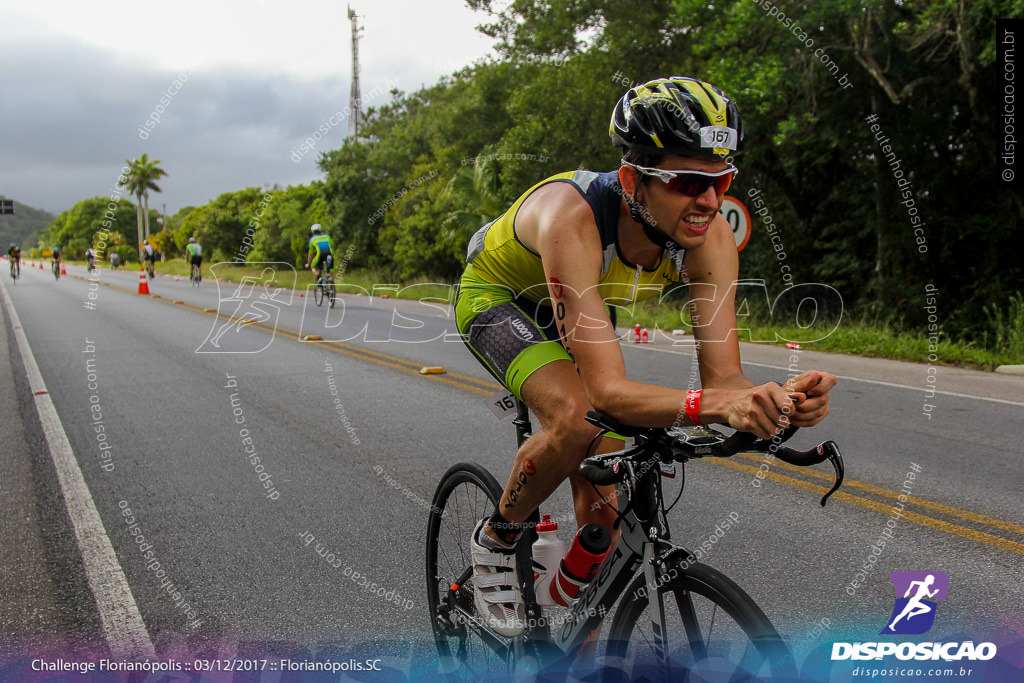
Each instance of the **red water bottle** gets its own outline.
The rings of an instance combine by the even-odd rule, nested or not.
[[[633,343],[640,343],[641,335],[641,328],[639,324],[635,326],[633,338]]]
[[[611,541],[610,532],[603,526],[596,523],[590,523],[579,529],[568,551],[560,564],[558,574],[550,583],[551,598],[559,605],[568,606],[578,593],[596,574],[601,564],[609,552]]]

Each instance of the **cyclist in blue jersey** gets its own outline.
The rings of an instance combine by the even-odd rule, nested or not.
[[[333,255],[330,237],[322,232],[322,227],[318,222],[310,227],[312,235],[308,242],[308,252],[305,267],[311,267],[313,273],[315,278],[319,279],[322,270],[318,266],[323,265],[323,271],[330,272],[333,262]]]

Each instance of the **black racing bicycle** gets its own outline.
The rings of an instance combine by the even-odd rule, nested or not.
[[[197,287],[200,285],[202,277],[201,274],[201,267],[192,261],[190,271],[190,282],[193,287]]]
[[[60,261],[51,259],[51,269],[55,279],[59,281],[60,275]]]
[[[331,256],[328,256],[324,268],[314,284],[314,296],[315,302],[319,307],[326,298],[329,303],[329,307],[333,308],[335,304],[336,290],[333,275],[331,271],[333,260]]]
[[[590,584],[583,588],[571,608],[543,608],[536,603],[532,554],[538,511],[532,515],[517,547],[518,582],[525,602],[525,633],[512,639],[498,634],[476,610],[473,595],[470,538],[477,522],[493,512],[504,490],[489,471],[474,463],[455,464],[443,475],[434,495],[428,521],[426,552],[427,599],[433,633],[443,669],[474,677],[495,674],[497,668],[531,672],[571,666],[578,653],[592,645],[605,618],[619,601],[604,646],[600,670],[605,680],[684,680],[685,672],[728,664],[735,673],[756,677],[778,670],[791,660],[787,646],[762,610],[746,592],[724,574],[697,561],[692,551],[672,541],[667,515],[682,494],[688,459],[729,457],[741,452],[768,453],[792,465],[809,466],[829,460],[835,470],[835,484],[821,499],[822,506],[844,481],[844,461],[836,444],[830,440],[804,452],[780,445],[798,430],[791,427],[769,441],[739,431],[730,436],[710,427],[638,428],[622,425],[594,411],[586,419],[606,432],[632,438],[635,445],[617,452],[589,457],[580,467],[583,476],[595,485],[617,484],[618,528],[621,534]],[[520,446],[532,431],[527,408],[520,401],[515,422]],[[680,494],[667,506],[662,492],[662,477],[680,477]]]
[[[12,279],[15,283],[20,277],[20,261],[12,258],[10,261],[10,274]]]

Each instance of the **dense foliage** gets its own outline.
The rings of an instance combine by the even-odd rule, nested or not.
[[[136,244],[136,222],[137,207],[127,199],[112,200],[107,197],[93,197],[79,202],[70,209],[61,213],[49,226],[45,241],[47,247],[60,246],[65,258],[83,260],[87,249],[91,247],[101,252],[100,256],[105,260],[110,252],[116,250],[125,259],[137,260],[137,249],[132,245]]]
[[[612,103],[632,84],[665,75],[694,75],[719,85],[739,103],[746,123],[746,150],[737,160],[742,172],[730,193],[751,207],[750,192],[763,201],[741,261],[744,277],[764,278],[771,292],[782,291],[784,264],[797,282],[824,282],[840,290],[847,312],[910,326],[925,322],[924,285],[935,285],[947,331],[980,338],[988,324],[983,308],[1007,306],[1014,291],[1024,290],[1024,269],[1012,246],[1021,235],[1024,199],[1016,189],[1002,185],[996,170],[999,87],[994,42],[996,17],[1024,16],[1024,1],[846,1],[770,3],[764,0],[712,4],[696,0],[655,0],[646,4],[620,0],[516,0],[509,4],[469,0],[469,4],[493,16],[485,31],[499,39],[501,59],[477,64],[412,95],[397,93],[393,103],[367,113],[363,137],[321,157],[332,231],[359,246],[358,261],[381,266],[394,277],[458,275],[466,241],[476,226],[466,216],[494,217],[492,198],[507,203],[545,176],[575,168],[612,169],[618,158],[606,135]],[[457,192],[449,187],[481,160],[490,166],[474,171],[495,181],[492,185],[462,181]],[[773,250],[769,230],[781,235],[783,253]]]

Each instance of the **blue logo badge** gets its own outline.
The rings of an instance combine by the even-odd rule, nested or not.
[[[934,622],[938,600],[945,600],[949,585],[949,578],[945,573],[936,571],[928,572],[894,572],[890,574],[895,592],[895,604],[887,626],[879,633],[884,634],[922,634],[930,630]]]

